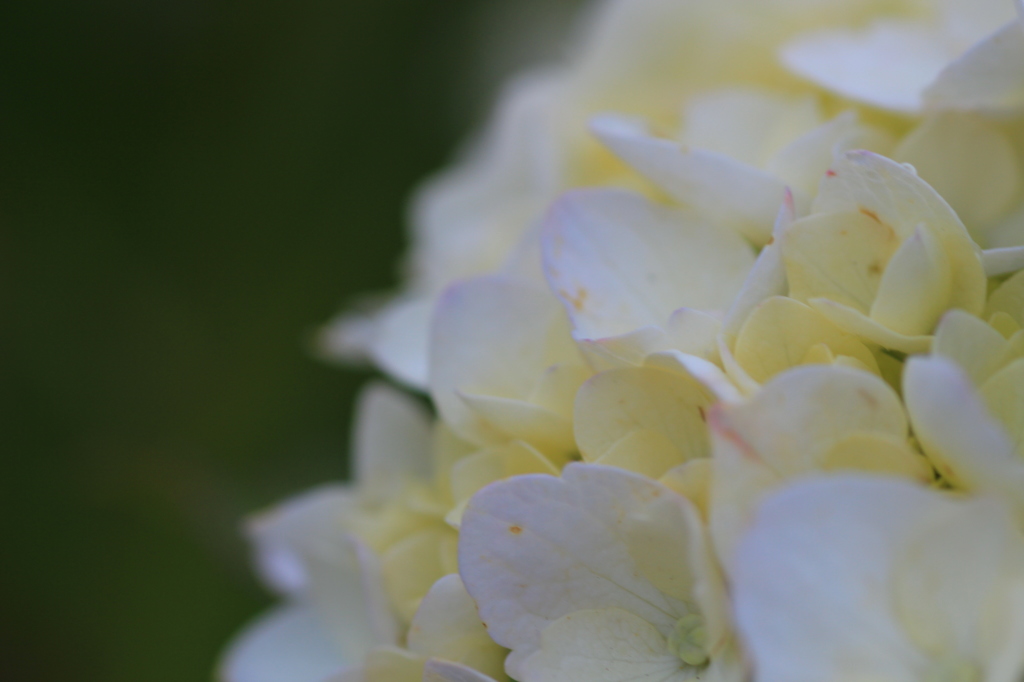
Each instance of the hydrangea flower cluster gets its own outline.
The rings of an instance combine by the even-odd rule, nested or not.
[[[337,355],[367,357],[400,383],[429,394],[436,415],[399,389],[378,383],[365,390],[358,409],[352,482],[314,490],[254,518],[248,527],[262,574],[282,604],[240,634],[223,659],[225,682],[528,682],[919,680],[950,682],[1015,682],[1024,674],[1024,6],[1010,0],[611,0],[594,5],[581,24],[581,41],[566,62],[527,74],[508,86],[487,129],[461,161],[425,186],[415,199],[413,245],[404,292],[377,309],[343,316],[324,335]]]

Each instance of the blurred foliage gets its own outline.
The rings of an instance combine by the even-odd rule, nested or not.
[[[443,162],[471,117],[448,106],[455,100],[480,110],[455,88],[472,48],[473,19],[486,0],[297,0],[275,2],[215,0],[43,0],[6,3],[0,13],[0,437],[3,455],[0,574],[0,680],[151,681],[209,680],[216,655],[235,630],[271,601],[252,576],[238,528],[242,515],[316,483],[343,477],[353,395],[368,373],[330,368],[312,359],[302,341],[355,293],[392,286],[403,234],[405,198],[417,179]]]

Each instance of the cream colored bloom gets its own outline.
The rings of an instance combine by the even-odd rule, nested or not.
[[[1024,662],[1024,254],[1024,25],[1009,0],[611,0],[597,4],[577,51],[558,66],[526,76],[508,88],[491,126],[464,160],[426,186],[416,202],[409,283],[400,295],[364,318],[346,318],[333,341],[364,354],[401,381],[429,392],[437,420],[391,389],[373,388],[363,398],[356,435],[356,482],[289,503],[252,525],[261,568],[286,603],[242,637],[226,658],[226,682],[497,682],[677,681],[922,680],[926,682],[1015,682]]]

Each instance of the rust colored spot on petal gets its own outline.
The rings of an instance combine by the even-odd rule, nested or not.
[[[833,170],[830,169],[826,171],[826,176],[829,177],[836,177],[837,173]]]
[[[522,528],[516,525],[513,525],[509,527],[509,531],[513,534],[519,535],[518,534],[522,533]]]
[[[562,297],[568,301],[577,312],[581,312],[584,308],[585,302],[588,296],[588,290],[581,288],[575,295],[575,296],[564,290],[560,290],[559,293]]]
[[[881,225],[881,221],[877,213],[865,207],[860,207],[859,212],[868,217]]]

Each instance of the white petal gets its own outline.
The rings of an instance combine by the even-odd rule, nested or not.
[[[947,112],[929,117],[903,140],[892,155],[895,160],[910,163],[922,179],[934,188],[950,205],[975,234],[983,234],[982,229],[1006,213],[1016,197],[1021,176],[1017,158],[1010,139],[996,127],[979,116]]]
[[[409,396],[382,383],[371,383],[361,391],[356,407],[353,446],[355,479],[358,483],[360,494],[365,495],[369,501],[379,502],[394,496],[411,477],[427,479],[430,475],[430,427],[426,410]]]
[[[435,312],[431,345],[431,395],[444,420],[464,438],[478,444],[486,444],[500,438],[473,410],[459,394],[523,400],[528,397],[547,367],[577,355],[568,330],[568,323],[556,300],[545,291],[527,282],[509,277],[491,276],[473,279],[452,286],[444,294]]]
[[[490,485],[471,499],[463,518],[459,546],[460,572],[494,641],[513,650],[505,666],[512,677],[519,677],[521,661],[540,646],[542,629],[560,617],[582,609],[619,607],[648,621],[667,635],[684,612],[682,604],[659,591],[642,572],[639,561],[656,562],[661,557],[687,556],[693,538],[686,538],[687,518],[696,519],[694,510],[679,496],[651,480],[616,468],[571,463],[560,478],[532,475],[518,477]],[[628,519],[656,519],[664,514],[675,519],[675,532],[662,540],[662,550],[654,556],[637,557],[632,554]],[[677,569],[685,575],[692,570],[684,565]]]
[[[710,225],[689,212],[661,207],[638,195],[622,190],[578,190],[564,195],[549,212],[543,239],[545,268],[552,289],[565,305],[578,333],[582,338],[600,338],[631,332],[643,326],[664,324],[671,313],[682,306],[702,310],[723,310],[732,300],[755,259],[751,249],[739,236]]]
[[[881,378],[866,372],[838,366],[807,365],[781,373],[766,384],[745,403],[717,407],[710,412],[709,423],[711,429],[715,466],[712,488],[711,530],[718,552],[727,568],[733,567],[734,544],[748,521],[750,511],[764,493],[788,478],[811,474],[833,466],[834,450],[852,435],[862,433],[876,434],[903,443],[907,437],[907,422],[898,396]],[[903,471],[909,467],[902,461],[893,461],[890,471]],[[908,459],[916,456],[907,449],[889,451]]]
[[[898,552],[930,516],[945,514],[952,503],[938,494],[895,479],[841,476],[797,483],[766,499],[757,514],[753,525],[740,545],[733,577],[737,624],[762,682],[808,682],[829,679],[920,679],[927,669],[924,655],[909,641],[894,613],[887,584]]]
[[[1002,283],[991,295],[987,303],[985,312],[986,320],[998,312],[1005,313],[1024,326],[1024,272],[1019,272]]]
[[[423,682],[495,682],[494,679],[461,664],[442,660],[432,659],[427,661],[424,668]]]
[[[937,31],[919,24],[891,21],[878,21],[866,30],[827,30],[800,36],[782,49],[781,56],[783,63],[795,73],[827,89],[854,100],[898,112],[915,113],[922,107],[921,93],[955,56]]]
[[[820,118],[817,103],[813,97],[791,98],[750,88],[725,88],[696,96],[688,101],[684,115],[683,143],[689,146],[719,153],[754,167],[764,167],[770,158],[790,142],[819,124]]]
[[[996,277],[1012,273],[1024,269],[1024,246],[1008,247],[989,249],[982,252],[982,261],[986,276],[991,277]]]
[[[501,677],[503,673],[503,664],[506,652],[490,639],[477,611],[476,605],[465,589],[461,579],[456,573],[439,579],[426,595],[413,619],[407,636],[409,649],[425,657],[435,657],[463,664],[495,677]]]
[[[321,626],[318,618],[307,608],[295,604],[276,608],[246,628],[230,646],[219,666],[218,679],[224,682],[321,682],[347,665]]]
[[[376,556],[357,539],[346,532],[344,521],[354,511],[351,496],[343,489],[327,487],[305,494],[253,519],[247,528],[256,547],[261,567],[266,575],[309,603],[320,619],[322,629],[332,638],[335,646],[348,660],[358,660],[373,646],[392,643],[397,639],[397,627],[381,582],[380,569]]]
[[[689,459],[708,455],[708,443],[703,411],[712,402],[702,386],[688,377],[651,368],[628,368],[599,373],[586,382],[577,395],[574,420],[576,439],[581,453],[589,462],[601,457],[619,440],[635,430],[649,430],[663,434],[676,449],[680,464]]]
[[[808,300],[809,305],[825,318],[844,331],[886,348],[910,354],[917,353],[926,353],[930,349],[933,336],[926,335],[904,335],[889,329],[854,308],[823,298]]]
[[[891,142],[885,132],[858,123],[855,111],[846,111],[800,136],[784,148],[769,161],[766,170],[781,178],[790,186],[794,187],[807,196],[813,196],[816,192],[821,177],[834,161],[837,154],[852,149],[869,149],[881,153],[887,152]]]
[[[787,285],[786,274],[780,244],[774,241],[783,235],[796,219],[796,211],[791,192],[787,191],[779,210],[773,230],[773,241],[763,247],[745,280],[742,287],[727,312],[722,328],[722,332],[729,346],[734,344],[736,336],[752,309],[762,301],[770,296],[787,294]]]
[[[555,96],[564,86],[564,78],[558,71],[533,72],[513,81],[504,91],[495,110],[497,114],[463,160],[424,184],[415,195],[411,212],[417,245],[411,265],[420,285],[432,293],[441,290],[451,281],[496,270],[557,189],[555,177],[558,167],[551,113]]]
[[[370,354],[382,369],[410,387],[422,390],[428,386],[428,353],[430,322],[434,304],[434,298],[417,298],[411,300],[394,302],[378,313],[374,336],[370,348]]]
[[[722,226],[732,228],[759,246],[770,240],[772,226],[785,192],[785,183],[767,173],[715,152],[698,149],[683,149],[678,143],[649,135],[642,121],[611,116],[600,116],[590,123],[595,135],[616,154],[684,205],[692,206]]]
[[[804,363],[813,346],[825,345],[833,355],[844,355],[856,358],[872,371],[877,372],[877,363],[868,348],[854,337],[841,331],[808,306],[788,297],[776,296],[767,299],[754,308],[737,337],[733,352],[738,363],[758,382],[763,382],[782,371]]]
[[[980,319],[963,311],[954,309],[947,312],[943,317],[936,331],[932,351],[935,355],[948,358],[959,365],[968,374],[975,385],[980,386],[994,371],[1001,360],[1007,344],[1002,335]]]
[[[947,308],[951,294],[952,276],[949,260],[939,241],[929,229],[921,224],[910,238],[904,241],[889,261],[882,276],[875,299],[870,308],[871,319],[899,334],[910,336],[930,334]]]
[[[789,296],[803,302],[820,296],[866,313],[875,299],[887,265],[900,244],[900,238],[892,227],[877,219],[874,213],[862,211],[815,214],[794,223],[784,234],[781,241],[781,249],[789,287]]]
[[[938,108],[1000,112],[1017,112],[1024,106],[1024,32],[1019,21],[1013,21],[969,50],[942,70],[924,93],[924,100],[929,107]]]
[[[877,154],[855,150],[846,153],[836,161],[821,182],[819,193],[812,206],[813,213],[858,212],[871,211],[881,223],[893,228],[901,240],[908,238],[919,223],[924,222],[938,229],[955,232],[966,236],[966,230],[952,209],[933,189],[917,176],[914,169]]]
[[[555,621],[543,631],[541,649],[523,663],[523,678],[532,682],[628,682],[636,680],[657,680],[661,682],[683,682],[694,678],[694,669],[685,667],[681,660],[669,652],[665,639],[653,625],[630,613],[619,609],[580,610]]]
[[[953,651],[962,656],[974,654],[975,660],[991,661],[1008,643],[1002,642],[1006,627],[1005,601],[1012,583],[1024,577],[1024,548],[1015,521],[1004,506],[992,499],[976,498],[946,510],[935,509],[931,517],[917,529],[900,550],[897,562],[894,566],[893,595],[900,621],[913,641],[925,651]]]
[[[926,183],[917,176],[913,169],[876,154],[864,151],[852,151],[845,154],[824,177],[813,207],[814,212],[869,211],[882,223],[893,228],[901,241],[910,237],[919,224],[924,223],[939,239],[950,261],[953,277],[951,307],[958,307],[978,315],[983,307],[986,282],[977,251],[964,226],[949,205]]]

